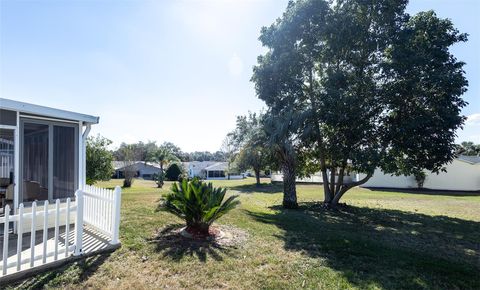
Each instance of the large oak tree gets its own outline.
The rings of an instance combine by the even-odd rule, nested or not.
[[[328,3],[320,0],[299,0],[290,2],[285,13],[270,27],[262,29],[260,40],[268,50],[266,54],[259,57],[252,79],[255,83],[257,94],[267,105],[272,116],[281,116],[288,112],[294,112],[295,119],[287,137],[300,138],[304,151],[308,151],[311,158],[307,171],[321,170],[323,177],[325,204],[335,206],[346,192],[353,187],[365,183],[372,176],[375,169],[380,167],[385,173],[414,175],[426,169],[435,172],[441,171],[446,163],[454,158],[454,146],[455,131],[463,125],[464,119],[460,111],[466,104],[461,97],[467,86],[463,68],[464,63],[457,60],[448,50],[454,43],[466,41],[467,37],[456,30],[450,20],[438,18],[433,11],[423,12],[410,17],[405,11],[407,0],[379,0],[375,1],[343,0]],[[363,178],[353,182],[343,182],[347,172],[364,173]]]

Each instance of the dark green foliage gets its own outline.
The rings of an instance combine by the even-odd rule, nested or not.
[[[172,163],[165,172],[165,176],[167,180],[172,181],[177,181],[179,180],[179,176],[183,173],[182,166],[177,163]]]
[[[211,182],[207,184],[197,179],[190,181],[184,180],[180,183],[174,183],[171,188],[171,192],[165,195],[158,209],[167,211],[185,220],[187,227],[187,231],[200,234],[206,236],[209,234],[209,227],[213,222],[236,207],[240,202],[236,200],[238,196],[231,196],[223,201],[227,190],[224,188],[214,188]]]
[[[158,146],[157,146],[156,142],[150,141],[146,143],[139,141],[141,142],[130,144],[124,143],[120,144],[119,148],[113,152],[116,161],[125,161],[127,157],[134,157],[135,161],[147,161],[148,157],[152,152],[156,150]]]
[[[386,0],[376,1],[342,0],[329,2],[318,0],[290,1],[286,11],[271,27],[262,29],[260,40],[269,51],[260,57],[252,78],[259,98],[265,101],[268,107],[266,119],[272,120],[275,135],[295,148],[297,173],[307,174],[322,170],[326,204],[336,205],[346,191],[367,181],[378,167],[387,173],[411,175],[424,170],[439,172],[455,155],[455,131],[462,127],[465,119],[460,110],[467,104],[461,97],[467,86],[462,63],[450,53],[449,48],[456,43],[466,41],[467,37],[456,30],[450,20],[438,18],[433,11],[419,13],[411,17],[405,11],[407,0]],[[366,173],[365,178],[356,182],[343,183],[343,179],[348,171]]]
[[[113,157],[112,153],[106,148],[113,142],[101,136],[97,135],[96,137],[89,137],[87,141],[86,148],[86,183],[90,185],[94,184],[97,181],[110,179],[114,171],[113,164],[112,166]]]

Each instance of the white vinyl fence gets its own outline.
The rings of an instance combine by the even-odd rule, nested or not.
[[[0,225],[3,225],[3,246],[2,250],[3,256],[0,268],[0,278],[11,273],[11,267],[16,268],[16,272],[42,265],[73,255],[77,256],[82,254],[82,241],[84,233],[83,229],[86,224],[111,239],[110,244],[114,245],[119,243],[119,231],[121,196],[121,190],[118,186],[113,190],[103,189],[85,185],[85,189],[75,191],[75,202],[68,198],[64,203],[57,199],[52,207],[47,200],[41,203],[33,202],[30,207],[26,208],[22,202],[14,215],[10,214],[10,206],[5,206],[5,216],[0,218]],[[30,245],[25,249],[24,234],[30,233]],[[55,229],[53,238],[48,236],[51,228]],[[15,223],[16,235],[11,230],[11,223]],[[10,243],[16,243],[16,253],[11,253],[14,246]],[[60,236],[60,228],[64,224],[64,230]]]
[[[99,231],[111,238],[113,244],[117,244],[118,242],[120,215],[121,189],[117,186],[114,191],[110,190],[86,185],[83,192],[84,200],[84,214],[83,219],[85,223],[94,227]]]

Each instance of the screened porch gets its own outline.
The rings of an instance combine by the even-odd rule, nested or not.
[[[98,117],[5,99],[0,99],[0,215],[4,215],[7,204],[14,212],[22,202],[27,209],[35,201],[48,201],[52,203],[57,199],[63,201],[67,198],[74,198],[75,191],[83,186],[85,178],[85,143],[92,124],[98,123]]]

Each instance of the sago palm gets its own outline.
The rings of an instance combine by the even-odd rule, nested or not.
[[[197,179],[191,181],[183,180],[180,184],[174,183],[171,188],[171,192],[164,196],[163,201],[160,208],[173,214],[185,220],[187,228],[187,232],[204,236],[209,235],[209,228],[213,222],[236,207],[240,202],[235,199],[239,196],[230,196],[223,202],[227,190],[224,188],[214,188],[211,182],[207,184]]]

